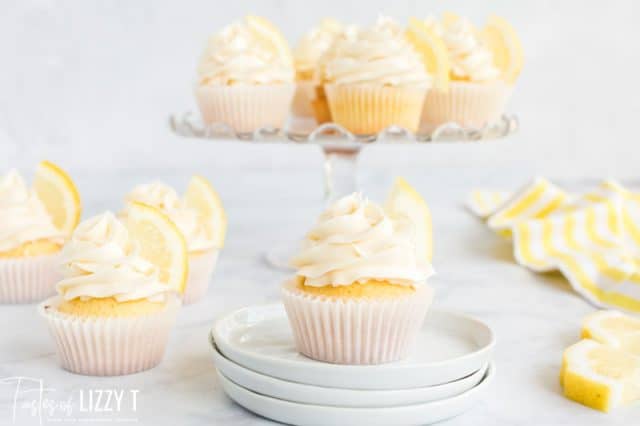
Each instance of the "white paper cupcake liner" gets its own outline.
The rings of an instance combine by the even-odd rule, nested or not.
[[[52,295],[55,294],[55,286],[61,277],[58,270],[59,258],[58,254],[48,255],[20,258],[0,259],[0,303],[13,304],[39,302]]]
[[[247,133],[263,127],[283,128],[287,119],[296,87],[295,84],[281,84],[277,85],[253,85],[245,86],[241,85],[227,86],[196,86],[195,95],[205,123],[224,123],[230,125],[236,132]]]
[[[332,363],[345,364],[378,364],[401,360],[408,355],[413,346],[433,297],[433,290],[426,285],[420,286],[415,293],[409,296],[375,299],[356,299],[332,298],[310,295],[296,289],[295,281],[289,281],[282,288],[283,301],[293,332],[298,351],[309,358]]]
[[[414,132],[418,130],[421,113],[428,89],[420,87],[395,87],[360,84],[325,84],[324,88],[328,102],[331,115],[333,121],[355,134],[375,134],[394,124]]]
[[[173,295],[167,303],[166,309],[161,312],[133,317],[81,317],[57,312],[56,307],[63,301],[58,295],[45,301],[39,305],[39,313],[46,319],[50,332],[54,339],[60,363],[63,368],[77,374],[96,376],[108,376],[125,375],[143,371],[154,367],[162,360],[170,332],[173,327],[181,302]]]
[[[313,99],[315,99],[316,83],[308,80],[302,80],[297,82],[292,107],[293,114],[300,117],[307,117],[311,118],[315,117],[314,110],[312,104]]]
[[[492,124],[499,120],[512,93],[512,86],[500,81],[489,83],[455,82],[449,83],[449,90],[445,92],[435,89],[431,90],[426,97],[422,114],[421,128],[432,129],[444,123],[454,122],[464,127],[480,128],[487,124]]]
[[[206,293],[214,272],[218,260],[219,250],[215,250],[203,253],[189,254],[189,275],[183,298],[183,304],[190,304],[201,300]]]

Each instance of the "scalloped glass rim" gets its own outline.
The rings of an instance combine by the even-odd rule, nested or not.
[[[311,143],[309,144],[330,145],[338,141],[344,146],[345,140],[354,144],[381,143],[447,142],[464,142],[490,140],[503,138],[516,132],[519,128],[518,116],[505,114],[496,122],[480,128],[465,128],[453,122],[443,124],[431,131],[414,133],[398,126],[391,126],[374,135],[355,135],[336,123],[327,123],[317,126],[313,120],[308,120],[302,125],[295,125],[291,122],[283,129],[264,127],[249,133],[238,133],[229,125],[225,123],[204,124],[199,115],[190,112],[179,114],[172,114],[169,119],[169,124],[172,131],[178,135],[186,137],[208,139],[234,139],[245,141]]]

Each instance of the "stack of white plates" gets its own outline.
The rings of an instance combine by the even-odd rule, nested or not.
[[[283,305],[268,305],[243,308],[219,319],[211,330],[211,341],[214,351],[214,358],[221,384],[230,398],[254,413],[284,423],[300,425],[335,425],[356,424],[379,425],[408,425],[433,423],[458,415],[470,408],[480,399],[495,375],[495,366],[490,362],[495,337],[489,327],[477,319],[449,311],[430,310],[412,356],[401,362],[368,366],[337,365],[312,360],[297,353]]]

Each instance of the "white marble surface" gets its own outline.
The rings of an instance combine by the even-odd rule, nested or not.
[[[163,363],[153,370],[128,377],[96,378],[70,374],[57,367],[51,340],[33,305],[0,307],[0,378],[20,376],[42,379],[45,387],[56,388],[48,395],[57,401],[72,398],[72,417],[90,415],[79,411],[79,394],[83,392],[85,408],[89,389],[138,390],[137,412],[125,407],[121,413],[93,413],[94,418],[136,418],[140,424],[171,425],[246,425],[269,424],[268,420],[257,417],[231,402],[223,393],[215,375],[207,334],[215,317],[225,311],[246,305],[277,301],[279,284],[287,274],[270,269],[262,261],[263,250],[280,241],[292,231],[302,232],[321,207],[319,168],[300,169],[293,166],[275,171],[268,169],[219,173],[215,170],[199,170],[214,181],[223,198],[229,214],[228,241],[206,300],[183,309]],[[532,167],[444,168],[408,168],[402,172],[428,199],[432,207],[435,229],[436,305],[461,310],[480,317],[494,327],[498,341],[495,356],[498,374],[483,402],[468,413],[444,423],[448,425],[630,425],[640,416],[640,406],[628,408],[606,415],[566,400],[561,394],[557,378],[563,349],[578,339],[581,319],[595,309],[572,292],[561,277],[554,275],[535,275],[513,263],[509,243],[495,236],[460,206],[468,191],[475,186],[515,185],[531,177]],[[95,172],[72,168],[70,172],[80,184],[88,215],[119,206],[121,194],[134,183],[159,178],[183,186],[194,169],[122,169],[119,173]],[[363,170],[361,182],[364,190],[374,198],[382,199],[396,168]],[[0,384],[0,425],[12,424],[15,384]],[[34,395],[18,397],[17,425],[36,425],[39,421],[22,408],[20,401],[32,400]]]

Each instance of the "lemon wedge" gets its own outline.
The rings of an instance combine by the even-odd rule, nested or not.
[[[595,409],[607,412],[617,407],[627,404],[640,398],[640,358],[614,347],[605,345],[590,339],[585,339],[566,349],[563,356],[563,364],[561,372],[561,380],[564,390],[564,395],[570,399]]]
[[[426,69],[433,78],[433,82],[434,88],[446,91],[448,89],[450,69],[450,62],[447,48],[442,39],[429,28],[424,22],[412,17],[409,21],[409,25],[405,34],[407,39],[420,54]]]
[[[490,16],[481,34],[482,37],[492,52],[494,57],[494,63],[501,72],[504,80],[510,83],[514,83],[521,71],[524,63],[524,55],[522,45],[517,34],[511,25],[503,18],[496,16]]]
[[[126,216],[126,226],[133,240],[137,241],[140,248],[140,255],[159,269],[159,280],[177,292],[182,293],[186,285],[188,273],[188,254],[186,242],[182,234],[172,220],[159,209],[139,202],[131,202]]]
[[[446,11],[445,11],[442,16],[442,23],[444,27],[449,27],[453,25],[459,20],[460,20],[460,16],[452,12]]]
[[[37,167],[33,187],[38,196],[43,203],[45,208],[51,217],[54,224],[59,230],[67,234],[71,234],[78,224],[80,220],[81,212],[81,203],[79,193],[73,181],[66,172],[56,165],[48,161],[41,161]]]
[[[395,181],[393,188],[390,195],[385,204],[385,210],[392,216],[405,216],[414,224],[416,231],[416,255],[420,258],[430,263],[432,259],[432,223],[431,214],[428,205],[420,195],[405,179],[398,177]]]
[[[610,345],[640,357],[640,319],[630,316],[618,311],[611,311],[605,310],[599,311],[586,317],[583,323],[582,333],[582,337],[592,339],[604,344]]]
[[[214,242],[219,249],[224,246],[227,224],[226,214],[221,201],[217,193],[207,179],[201,176],[193,176],[188,185],[184,198],[186,204],[198,212],[199,219],[207,228],[208,233],[212,236]]]
[[[271,47],[273,52],[282,57],[291,65],[293,62],[293,56],[287,41],[278,28],[265,18],[258,16],[250,16],[245,17],[248,26],[254,33],[265,41]]]

